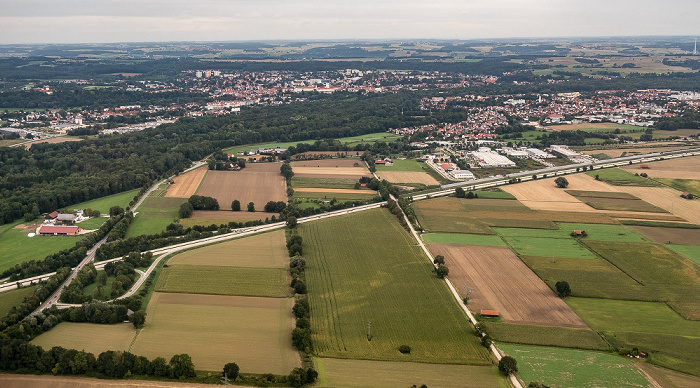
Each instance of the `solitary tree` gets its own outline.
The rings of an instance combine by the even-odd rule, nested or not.
[[[289,216],[286,221],[287,226],[291,229],[295,228],[297,225],[297,218],[294,216]]]
[[[499,362],[498,367],[499,371],[500,371],[506,375],[509,375],[518,371],[517,365],[517,361],[513,357],[509,356],[503,356]]]
[[[236,363],[228,363],[224,365],[223,371],[229,379],[234,380],[238,377],[240,368],[239,367]]]
[[[555,179],[555,184],[560,188],[565,188],[567,187],[569,183],[567,179],[563,177],[559,177]]]
[[[464,198],[466,194],[465,195],[465,191],[462,187],[458,187],[455,189],[455,193],[456,197],[460,198]]]
[[[250,212],[255,212],[255,206],[253,202],[249,202],[247,206],[247,211]]]
[[[556,290],[559,296],[563,298],[571,295],[571,291],[570,286],[567,281],[560,281],[555,284],[555,286]]]
[[[240,211],[241,209],[241,205],[239,200],[233,200],[232,203],[231,208],[232,206],[232,211]]]
[[[144,312],[140,311],[136,311],[129,317],[129,321],[134,325],[134,328],[138,328],[142,327],[145,322],[146,318],[146,314]]]
[[[441,278],[445,278],[449,273],[449,269],[447,266],[443,265],[439,265],[436,271],[437,275]]]

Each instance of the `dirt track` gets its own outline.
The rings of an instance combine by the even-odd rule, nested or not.
[[[240,201],[243,211],[249,202],[254,202],[256,210],[262,210],[268,201],[287,201],[285,180],[280,171],[280,163],[249,163],[242,171],[209,171],[202,185],[196,194],[201,195],[215,197],[218,201],[221,209],[231,209],[231,202],[236,199]]]
[[[472,311],[477,312],[482,309],[497,309],[505,322],[527,324],[587,328],[586,324],[533,272],[507,247],[493,247],[430,243],[429,248],[433,254],[446,256],[446,263],[450,269],[450,279],[460,293],[464,295],[466,284],[474,290],[469,301],[469,306]]]
[[[174,184],[170,185],[164,197],[187,198],[195,194],[201,182],[208,170],[208,166],[204,166],[173,178]]]

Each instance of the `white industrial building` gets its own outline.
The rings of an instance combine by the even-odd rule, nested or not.
[[[549,153],[539,149],[533,148],[526,148],[526,151],[531,157],[541,159],[546,159],[555,158],[555,156]]]
[[[585,159],[585,155],[579,153],[572,150],[567,146],[563,145],[550,145],[550,149],[553,153],[558,154],[565,158],[572,160],[576,160]]]
[[[476,179],[474,175],[471,171],[467,170],[456,170],[451,172],[452,176],[456,179],[463,180],[471,180]]]
[[[470,152],[470,156],[474,161],[478,163],[480,167],[484,168],[497,167],[516,167],[515,163],[506,157],[490,150],[488,152],[480,151]]]

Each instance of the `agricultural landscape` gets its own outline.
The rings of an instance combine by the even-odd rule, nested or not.
[[[197,43],[0,47],[0,386],[229,386],[303,387],[487,387],[491,388],[630,387],[675,388],[700,386],[700,97],[700,61],[689,54],[689,39],[636,39],[627,44],[580,40],[550,42],[376,42]]]

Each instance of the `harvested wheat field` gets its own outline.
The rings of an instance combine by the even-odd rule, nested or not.
[[[680,197],[681,192],[668,188],[644,187],[624,187],[624,191],[634,195],[645,201],[668,211],[674,215],[682,218],[694,224],[700,224],[700,201],[694,200],[687,200]]]
[[[469,300],[470,310],[477,312],[482,309],[490,309],[497,310],[505,322],[525,324],[587,328],[586,324],[533,272],[508,248],[428,243],[431,252],[436,255],[443,255],[450,270],[449,278],[462,295],[466,284],[474,290]]]
[[[380,179],[384,179],[392,183],[416,183],[423,184],[428,186],[441,184],[434,178],[427,173],[423,172],[401,171],[381,171],[377,173]]]
[[[80,377],[44,375],[45,376],[25,375],[0,374],[0,385],[4,388],[36,388],[40,387],[61,388],[167,388],[171,387],[192,388],[211,388],[212,384],[204,384],[184,383],[168,381],[118,380],[110,380]],[[236,385],[228,385],[231,387],[243,387]]]
[[[56,346],[61,346],[68,349],[73,349],[84,350],[92,353],[96,356],[100,353],[109,350],[119,351],[120,350],[127,351],[137,332],[132,325],[127,323],[122,323],[111,325],[107,325],[87,323],[62,322],[50,330],[36,337],[31,343],[40,346],[46,350]]]
[[[280,171],[281,163],[249,163],[242,171],[209,171],[197,193],[199,195],[214,197],[218,200],[221,209],[231,209],[232,200],[239,200],[243,209],[252,201],[255,205],[255,209],[262,210],[268,201],[287,201],[286,189],[286,182]]]
[[[667,151],[673,151],[688,148],[688,145],[678,142],[671,142],[667,143],[658,143],[659,147],[637,147],[609,149],[588,150],[580,152],[585,154],[592,155],[603,153],[613,158],[617,158],[623,156],[627,156],[651,153]],[[661,146],[663,145],[671,145],[669,146]]]
[[[202,180],[205,176],[208,170],[206,165],[173,178],[174,183],[170,185],[164,197],[188,198],[196,193]]]
[[[272,268],[286,268],[289,262],[284,229],[224,242],[180,253],[170,259],[167,264],[193,264],[215,266],[226,266]]]
[[[294,327],[294,318],[292,314],[293,298],[276,298],[162,293],[155,292],[147,308],[148,320],[131,348],[131,352],[151,358],[162,357],[169,359],[175,354],[186,353],[190,355],[197,370],[220,371],[226,363],[235,361],[244,372],[286,374],[301,364],[299,353],[292,347],[291,332]]]
[[[676,228],[658,227],[636,226],[631,226],[632,229],[651,241],[664,244],[668,243],[680,245],[700,245],[700,229],[690,229]]]
[[[32,145],[41,143],[54,144],[65,142],[83,141],[82,140],[84,139],[73,137],[53,137],[55,138],[51,138],[44,140],[40,140],[24,144],[25,149],[29,149]]]
[[[203,211],[197,210],[193,211],[191,217],[187,219],[181,219],[180,222],[184,225],[186,221],[200,219],[212,219],[230,221],[235,221],[242,222],[252,220],[258,220],[273,217],[271,216],[279,217],[279,213],[259,212],[249,212],[245,211],[246,203],[241,202],[242,211],[229,211],[225,210],[215,211]]]
[[[369,171],[366,167],[293,167],[294,176],[297,177],[322,178],[333,178],[354,179],[358,179],[364,176],[369,176],[371,175]]]
[[[649,169],[642,169],[637,165],[623,167],[623,169],[633,173],[645,173],[654,178],[696,179],[700,179],[700,156],[696,156],[692,157],[685,157],[648,163]]]
[[[595,212],[597,211],[566,192],[565,189],[557,187],[554,181],[557,178],[546,178],[502,187],[503,190],[513,195],[521,202],[530,208],[534,210],[572,211],[585,212]],[[573,174],[565,177],[569,181],[569,185],[566,190],[602,191],[607,192],[618,192],[619,190],[601,181],[597,181],[592,177],[585,174]]]

